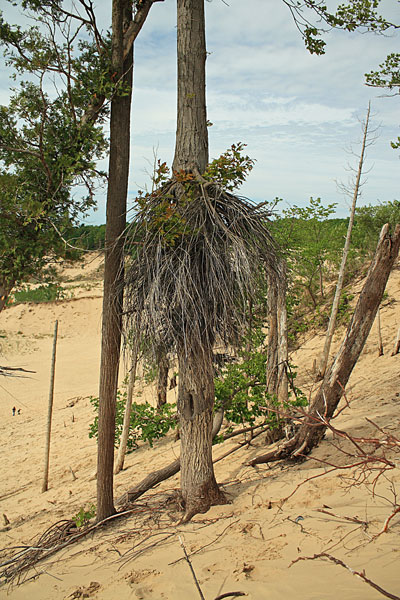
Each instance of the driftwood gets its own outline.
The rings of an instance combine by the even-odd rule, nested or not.
[[[319,443],[324,435],[326,427],[321,421],[321,415],[326,421],[331,418],[344,392],[345,387],[364,346],[379,307],[390,272],[399,252],[400,242],[400,224],[397,225],[393,237],[389,233],[389,225],[385,224],[382,229],[373,261],[370,266],[366,280],[344,339],[338,352],[310,406],[308,413],[296,435],[276,449],[252,460],[249,464],[254,465],[288,458],[294,460],[307,454]]]

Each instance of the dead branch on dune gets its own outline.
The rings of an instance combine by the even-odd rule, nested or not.
[[[391,593],[387,591],[367,577],[364,570],[360,572],[355,570],[341,560],[329,554],[322,552],[324,553],[315,554],[310,557],[299,557],[290,563],[290,567],[294,564],[300,561],[305,560],[313,560],[321,558],[324,559],[324,558],[346,569],[351,573],[362,580],[370,586],[376,590],[384,596],[393,600],[400,600],[400,597]]]

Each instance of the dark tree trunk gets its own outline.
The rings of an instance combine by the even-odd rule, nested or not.
[[[98,454],[97,479],[97,519],[101,521],[115,512],[113,497],[113,474],[116,394],[117,389],[121,338],[121,322],[124,272],[123,263],[123,235],[126,224],[126,203],[129,168],[130,118],[131,92],[124,95],[116,94],[111,103],[109,175],[107,199],[105,259],[102,334],[99,397]],[[131,4],[130,0],[113,0],[112,19],[112,68],[116,82],[123,76],[124,83],[131,90],[132,80],[133,50],[123,60],[123,31],[132,19]]]
[[[178,398],[177,405],[180,423],[181,453],[181,492],[185,507],[184,521],[189,520],[194,514],[207,511],[211,505],[225,502],[224,496],[220,491],[215,479],[212,461],[212,436],[214,392],[214,374],[212,349],[208,350],[191,348],[178,354],[179,372]]]
[[[205,92],[205,64],[206,58],[204,0],[177,0],[177,37],[178,71],[177,125],[175,155],[172,168],[176,172],[183,171],[192,173],[197,171],[203,173],[208,163],[208,139]]]
[[[0,276],[0,312],[3,310],[7,302],[9,296],[14,286],[15,282],[13,280],[12,282],[5,280]]]
[[[158,366],[157,393],[157,408],[160,408],[167,403],[167,399],[168,375],[169,369],[169,362],[168,358],[165,354],[159,355]]]
[[[389,236],[389,226],[385,225],[382,229],[375,255],[370,267],[366,280],[344,339],[339,350],[320,387],[310,406],[309,412],[296,436],[283,445],[277,450],[256,458],[249,463],[253,465],[286,458],[293,458],[309,453],[314,447],[318,445],[325,433],[326,425],[321,422],[321,416],[328,421],[334,413],[342,396],[352,371],[361,353],[375,318],[390,272],[398,254],[400,245],[400,225],[397,225],[393,236]]]

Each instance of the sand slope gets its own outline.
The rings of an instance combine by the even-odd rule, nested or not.
[[[254,600],[295,598],[299,600],[375,599],[383,596],[340,567],[321,561],[301,561],[288,568],[294,559],[325,551],[337,556],[356,569],[365,569],[368,577],[392,593],[400,596],[399,559],[400,518],[394,517],[390,531],[373,540],[393,508],[395,488],[400,498],[399,468],[395,469],[377,486],[375,497],[366,485],[352,486],[347,473],[336,472],[305,482],[287,502],[281,503],[300,483],[329,469],[314,459],[344,464],[345,457],[334,445],[330,433],[309,460],[300,465],[246,467],[247,460],[264,451],[264,436],[216,463],[216,475],[231,502],[194,518],[190,525],[175,526],[179,515],[170,492],[179,486],[179,476],[169,480],[138,501],[137,512],[37,565],[40,577],[15,588],[0,588],[0,597],[40,599],[69,598],[180,600],[200,597],[178,540],[180,534],[189,553],[206,600],[230,591],[241,591]],[[0,531],[0,547],[28,544],[57,520],[67,519],[96,500],[96,484],[94,478],[97,445],[86,435],[94,414],[88,396],[97,394],[101,324],[101,257],[89,257],[83,266],[63,271],[64,285],[70,287],[73,297],[53,304],[12,306],[0,314],[1,365],[20,366],[36,372],[27,378],[1,378],[0,383],[0,456],[1,460],[0,515],[5,514],[11,524]],[[347,389],[351,407],[344,410],[335,424],[356,436],[366,435],[374,431],[366,416],[400,434],[400,355],[390,356],[400,322],[400,272],[398,264],[391,276],[381,314],[385,354],[378,358],[375,325]],[[125,470],[116,477],[116,497],[147,473],[166,464],[179,454],[179,445],[171,437],[156,444],[153,450],[145,445],[127,457]],[[53,329],[56,318],[59,324],[49,492],[41,493],[44,446]],[[298,366],[300,388],[310,389],[310,368],[324,338],[311,335],[291,360]],[[221,456],[238,443],[234,440],[214,449],[215,457]],[[146,398],[154,396],[151,388],[143,391]],[[20,415],[12,416],[12,407],[22,410]]]

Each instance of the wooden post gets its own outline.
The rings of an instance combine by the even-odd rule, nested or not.
[[[381,327],[380,313],[380,309],[378,308],[376,320],[377,320],[377,324],[378,342],[378,356],[383,356],[384,354],[383,344],[382,340]]]
[[[50,451],[51,426],[52,420],[53,401],[54,393],[55,366],[56,360],[56,350],[58,330],[58,320],[56,320],[55,325],[54,332],[52,356],[51,371],[50,383],[49,398],[48,408],[47,425],[46,440],[45,459],[44,474],[42,488],[42,493],[48,490],[49,457]]]
[[[393,352],[392,351],[392,356],[394,356],[399,353],[400,349],[400,329],[399,327],[396,340]]]

